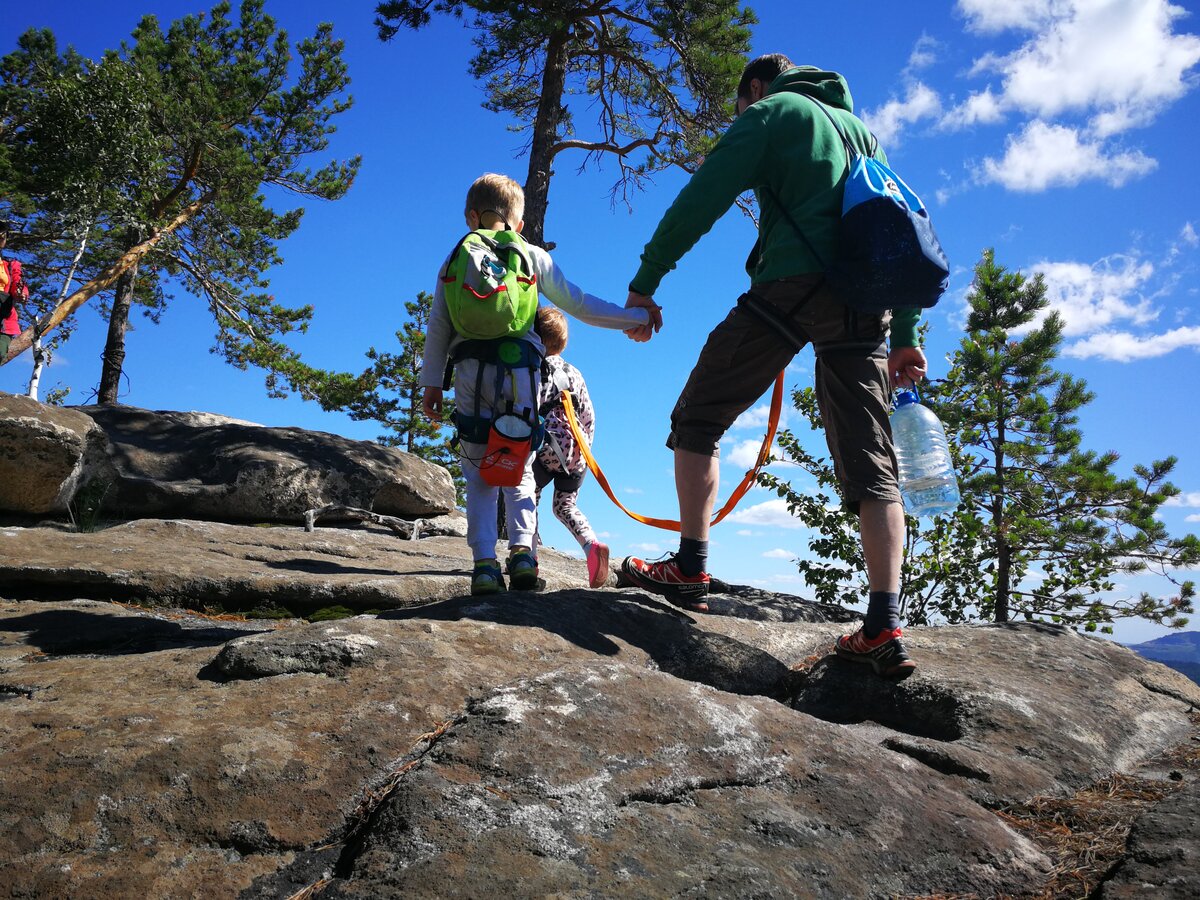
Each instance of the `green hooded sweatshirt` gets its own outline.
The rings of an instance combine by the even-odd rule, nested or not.
[[[834,126],[815,104],[797,95],[806,94],[825,103],[862,153],[874,147],[874,139],[864,124],[852,115],[853,103],[846,81],[837,73],[804,66],[787,70],[771,83],[766,97],[747,108],[720,139],[665,214],[641,256],[642,264],[629,289],[648,296],[654,294],[663,278],[745,191],[753,189],[759,202],[761,253],[747,267],[752,283],[823,271],[823,266],[782,214],[771,194],[780,199],[823,260],[833,259],[837,224],[840,220],[844,179],[848,171],[846,151]],[[916,347],[919,309],[895,309],[891,325],[892,347]],[[874,157],[886,163],[884,152],[875,148]]]

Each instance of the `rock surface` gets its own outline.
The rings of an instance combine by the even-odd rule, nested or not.
[[[287,896],[329,878],[321,896],[666,895],[843,897],[942,894],[1015,895],[1035,889],[1051,866],[1043,853],[991,811],[996,804],[1075,787],[1096,774],[1123,770],[1189,736],[1188,710],[1200,702],[1200,689],[1178,674],[1111,643],[1035,626],[913,629],[910,642],[922,668],[901,686],[882,684],[867,670],[826,655],[840,624],[685,614],[638,591],[566,589],[482,599],[461,596],[338,622],[255,624],[135,610],[96,601],[0,602],[0,879],[16,896]],[[400,541],[388,536],[397,558],[441,546],[424,564],[432,569],[467,553],[461,538]],[[563,558],[561,578],[583,583],[583,562]],[[346,547],[381,535],[338,531]],[[338,572],[308,573],[313,582],[338,578]],[[175,529],[157,537],[166,555]],[[280,529],[220,528],[269,535]]]
[[[454,488],[446,471],[417,457],[367,441],[355,441],[331,434],[292,428],[273,428],[229,422],[213,423],[192,413],[156,412],[125,406],[78,407],[101,427],[108,438],[112,488],[106,507],[119,518],[152,517],[182,517],[230,521],[300,522],[306,510],[329,504],[349,505],[399,517],[430,516],[454,510]]]
[[[88,417],[71,409],[47,406],[25,397],[0,393],[0,511],[28,515],[66,514],[69,503],[90,465],[97,463],[104,455],[104,434]]]
[[[107,510],[174,510],[180,519],[137,518],[84,533],[56,524],[0,526],[0,894],[77,897],[740,896],[769,897],[1020,896],[1038,893],[1056,863],[997,810],[1041,796],[1063,796],[1119,772],[1179,781],[1182,787],[1145,812],[1096,896],[1194,897],[1200,890],[1196,773],[1162,769],[1196,734],[1199,685],[1114,643],[1040,625],[913,628],[905,636],[919,671],[898,686],[828,652],[853,612],[716,581],[709,615],[688,614],[638,590],[587,590],[585,563],[543,547],[539,561],[546,590],[472,599],[462,517],[450,512],[454,492],[443,470],[412,468],[375,445],[197,415],[116,408],[91,411],[108,437],[84,414],[0,397],[0,442],[39,472],[16,503],[0,493],[0,512],[59,512],[78,484],[110,484]],[[348,528],[219,524],[194,517],[302,520],[304,510],[334,502],[421,521],[411,541],[378,525]],[[331,621],[241,619],[226,610],[319,616],[375,612]]]
[[[1200,782],[1193,782],[1141,816],[1134,826],[1129,837],[1126,857],[1095,894],[1098,900],[1129,900],[1152,897],[1156,900],[1194,900],[1200,896],[1200,800]]]

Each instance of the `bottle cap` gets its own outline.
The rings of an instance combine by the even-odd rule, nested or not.
[[[904,390],[897,392],[895,404],[897,408],[913,403],[919,403],[919,398],[916,392],[912,390]]]

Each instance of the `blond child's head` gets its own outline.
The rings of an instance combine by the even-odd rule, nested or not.
[[[561,354],[566,348],[568,336],[568,325],[566,317],[560,310],[554,307],[540,306],[537,312],[535,322],[535,330],[541,339],[546,351],[547,356]]]
[[[471,229],[482,228],[521,231],[523,227],[524,201],[523,189],[516,181],[504,175],[488,173],[477,178],[468,190],[465,213],[468,225]]]

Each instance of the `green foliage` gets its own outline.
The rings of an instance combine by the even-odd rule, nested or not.
[[[68,511],[72,522],[78,532],[89,533],[101,530],[104,524],[103,513],[104,502],[112,486],[109,481],[97,479],[85,483],[74,495],[68,507]]]
[[[423,391],[421,383],[425,336],[433,301],[432,295],[423,291],[418,293],[415,300],[406,302],[407,319],[395,334],[399,345],[399,353],[381,352],[372,346],[366,354],[372,365],[358,379],[359,384],[370,385],[370,389],[357,393],[346,405],[346,411],[356,420],[377,421],[387,429],[378,439],[380,443],[401,449],[446,468],[454,479],[458,505],[465,505],[465,485],[457,453],[449,444],[449,429],[445,425],[427,421],[422,410]],[[445,421],[452,421],[453,403],[445,404]]]
[[[134,301],[155,322],[165,310],[177,285],[206,305],[216,325],[213,350],[239,369],[253,365],[267,370],[267,392],[278,397],[294,391],[333,408],[358,387],[349,375],[310,368],[283,341],[290,332],[306,330],[314,307],[282,304],[269,292],[268,271],[280,262],[278,244],[298,228],[303,209],[277,211],[268,206],[264,189],[318,199],[337,200],[350,187],[359,166],[358,158],[310,167],[307,160],[327,149],[333,118],[350,106],[342,47],[327,23],[293,47],[259,0],[245,0],[234,18],[229,1],[219,3],[207,14],[186,15],[163,30],[155,16],[144,16],[127,43],[94,63],[69,50],[60,55],[49,31],[30,31],[0,64],[0,192],[30,239],[22,249],[33,283],[60,284],[66,258],[87,237],[78,277],[86,281],[182,211],[196,211],[139,262]]]
[[[1061,347],[1062,321],[1056,312],[1046,313],[1045,287],[1040,276],[1029,280],[998,265],[988,250],[976,268],[966,335],[952,359],[948,378],[929,393],[939,401],[939,413],[976,463],[960,485],[979,505],[984,548],[976,601],[982,613],[1001,622],[1015,614],[1030,620],[1105,627],[1115,618],[1132,615],[1181,628],[1191,610],[1192,584],[1175,582],[1175,572],[1200,562],[1200,541],[1193,535],[1172,539],[1155,513],[1180,490],[1166,480],[1177,460],[1173,457],[1132,466],[1133,477],[1123,477],[1113,470],[1120,455],[1082,450],[1077,411],[1094,398],[1084,382],[1052,367]],[[1147,572],[1165,576],[1180,588],[1176,596],[1110,599],[1115,577]]]
[[[347,607],[338,605],[318,609],[306,617],[311,622],[331,621],[336,620],[354,617],[357,613]]]
[[[428,24],[433,13],[465,20],[474,33],[476,52],[469,65],[471,76],[485,84],[484,106],[513,120],[512,130],[528,134],[530,163],[526,186],[526,236],[540,244],[552,162],[561,151],[580,150],[586,154],[581,167],[607,159],[617,162],[619,175],[611,194],[624,200],[653,173],[674,165],[690,168],[697,164],[716,134],[728,124],[734,91],[745,61],[754,14],[733,0],[600,0],[594,3],[578,0],[392,0],[378,4],[376,22],[381,40],[390,40],[403,28],[418,29]]]
[[[997,265],[989,250],[976,268],[966,335],[953,356],[946,380],[924,386],[923,397],[945,424],[964,502],[954,514],[919,520],[908,516],[901,589],[902,614],[912,624],[1020,618],[1108,632],[1117,618],[1136,617],[1182,628],[1193,611],[1194,583],[1175,580],[1178,572],[1200,563],[1200,541],[1193,535],[1173,539],[1155,515],[1164,502],[1180,491],[1166,480],[1175,465],[1174,456],[1132,468],[1133,478],[1113,472],[1119,454],[1082,451],[1077,411],[1093,399],[1084,382],[1052,367],[1061,345],[1062,322],[1055,312],[1046,313],[1045,288],[1039,276],[1030,281]],[[786,431],[779,440],[786,457],[817,480],[817,492],[803,493],[770,473],[760,479],[786,500],[790,511],[817,533],[811,545],[817,560],[802,560],[799,568],[820,601],[851,603],[866,596],[856,519],[835,504],[837,484],[830,462],[808,452]],[[1114,596],[1118,575],[1156,574],[1178,587],[1174,596]],[[811,389],[795,392],[795,404],[815,430],[821,422]]]

